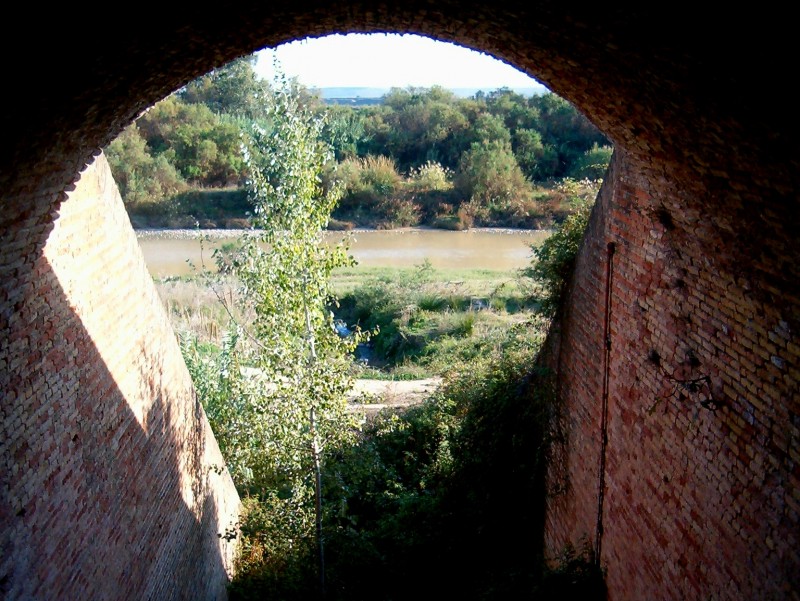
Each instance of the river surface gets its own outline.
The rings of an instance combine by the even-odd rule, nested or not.
[[[351,253],[361,266],[413,267],[428,259],[435,269],[486,269],[506,271],[526,266],[531,260],[531,244],[540,244],[550,233],[540,230],[487,229],[482,228],[459,232],[442,230],[412,228],[396,230],[359,230],[352,232]],[[239,232],[228,230],[208,230],[199,232],[190,230],[138,230],[137,235],[151,276],[159,278],[189,274],[193,271],[189,261],[199,268],[203,262],[208,269],[213,268],[212,251],[227,242],[234,242]],[[327,239],[336,242],[342,238],[342,232],[327,232]],[[201,244],[202,235],[210,238]]]

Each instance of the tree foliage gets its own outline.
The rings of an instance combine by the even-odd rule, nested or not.
[[[552,317],[556,315],[566,287],[574,269],[576,259],[585,234],[599,183],[595,182],[568,180],[561,186],[565,193],[571,196],[574,210],[540,246],[531,246],[533,256],[531,265],[522,270],[522,275],[533,279],[538,286],[538,294],[542,314]]]
[[[106,155],[125,204],[129,206],[148,202],[154,199],[167,197],[185,190],[187,184],[166,157],[160,156],[153,157],[147,150],[147,144],[135,123],[122,132],[106,149]]]
[[[180,98],[188,104],[203,104],[216,114],[227,114],[254,120],[262,118],[268,91],[267,83],[258,78],[254,70],[257,55],[249,55],[237,59],[191,82],[179,92]]]
[[[329,282],[332,269],[352,263],[345,240],[333,245],[323,240],[323,233],[337,199],[336,187],[324,191],[320,177],[331,152],[320,139],[323,123],[300,104],[296,86],[285,80],[267,95],[264,125],[252,127],[247,140],[245,156],[250,176],[247,186],[254,207],[253,230],[243,236],[234,255],[217,256],[225,273],[233,276],[239,287],[239,305],[228,306],[236,326],[220,356],[208,363],[187,343],[188,362],[213,427],[241,493],[254,495],[271,525],[269,548],[279,557],[286,556],[287,544],[307,548],[317,541],[321,520],[319,469],[324,448],[349,440],[359,425],[347,410],[346,395],[352,387],[351,354],[361,337],[359,332],[343,338],[334,329]],[[246,377],[240,368],[245,363],[251,369]]]
[[[216,114],[205,104],[190,104],[183,101],[175,94],[154,105],[136,122],[153,155],[166,157],[187,181],[206,186],[222,186],[238,182],[245,170],[240,141],[241,125],[231,116]]]
[[[604,178],[609,165],[613,150],[610,146],[599,146],[595,144],[574,162],[571,170],[570,177],[574,179],[579,179],[600,180]]]
[[[325,120],[321,136],[332,148],[337,162],[343,163],[380,157],[392,162],[400,182],[390,194],[385,187],[368,190],[347,188],[335,215],[338,222],[377,227],[449,223],[463,229],[473,224],[515,227],[546,227],[561,211],[552,204],[530,204],[532,189],[551,194],[556,183],[565,177],[602,179],[612,150],[607,139],[572,105],[552,93],[526,97],[505,88],[463,99],[443,87],[392,89],[377,106],[325,105],[319,96],[294,82],[299,107]],[[175,208],[167,201],[183,182],[193,189],[244,187],[248,168],[240,149],[239,135],[256,124],[266,126],[270,85],[258,77],[254,70],[255,56],[243,57],[202,76],[148,110],[137,121],[139,140],[132,128],[124,133],[128,143],[114,143],[108,153],[113,154],[112,169],[127,205],[163,203],[165,213]],[[413,188],[414,172],[428,164],[438,164],[460,184],[444,193],[407,194],[403,187]],[[481,176],[476,160],[488,160]],[[497,172],[498,184],[488,182]]]
[[[522,172],[512,152],[510,142],[495,140],[488,143],[473,143],[469,150],[462,156],[457,184],[462,193],[469,194],[469,208],[478,225],[498,225],[513,220],[523,221],[526,216],[527,206],[534,194],[530,183]]]

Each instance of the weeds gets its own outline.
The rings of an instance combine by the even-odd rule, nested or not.
[[[366,423],[356,442],[333,451],[324,467],[327,530],[329,601],[403,601],[421,598],[458,598],[467,601],[490,601],[513,598],[553,598],[560,592],[596,590],[572,586],[575,579],[596,586],[595,571],[571,558],[550,571],[544,567],[541,551],[544,503],[544,473],[548,448],[547,421],[554,400],[548,372],[530,369],[544,337],[544,321],[508,329],[497,341],[494,350],[468,366],[451,372],[441,387],[426,402],[401,411],[385,409]],[[316,598],[309,584],[314,581],[301,568],[309,563],[309,549],[299,548],[284,556],[281,549],[271,547],[269,514],[262,510],[245,515],[244,539],[231,599],[281,598],[286,600]]]

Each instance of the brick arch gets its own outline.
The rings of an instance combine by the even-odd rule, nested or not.
[[[46,598],[77,590],[107,597],[113,584],[91,587],[99,569],[148,541],[135,571],[111,565],[124,595],[140,596],[178,573],[162,596],[178,597],[190,590],[219,591],[231,548],[215,545],[215,533],[236,517],[230,483],[210,476],[218,456],[213,438],[186,428],[185,414],[198,416],[177,351],[131,241],[130,231],[100,162],[84,170],[91,158],[143,109],[203,72],[266,45],[336,32],[415,32],[486,51],[529,73],[572,102],[613,140],[618,151],[599,200],[571,289],[557,347],[566,444],[553,455],[553,489],[567,492],[551,499],[546,542],[549,553],[585,538],[602,554],[612,598],[797,598],[800,431],[798,308],[800,148],[792,98],[783,87],[794,52],[790,20],[751,11],[702,16],[671,7],[570,9],[558,2],[443,0],[319,2],[279,0],[272,3],[229,2],[222,11],[126,16],[109,25],[59,7],[44,15],[20,7],[16,34],[2,39],[6,81],[15,83],[4,97],[0,159],[0,375],[3,391],[0,590],[12,598]],[[150,516],[134,529],[108,521],[108,506],[119,503],[125,516]],[[711,397],[721,405],[716,412],[702,404]],[[136,322],[132,322],[126,303],[136,303]],[[694,378],[700,383],[691,391],[680,386]],[[166,502],[141,498],[157,491]],[[98,508],[86,508],[89,497],[102,501]],[[97,524],[110,542],[97,541]]]
[[[256,3],[237,3],[225,11],[199,12],[161,20],[121,22],[98,32],[67,14],[42,22],[23,39],[12,39],[9,81],[20,81],[6,115],[12,125],[9,143],[17,160],[28,164],[52,155],[47,170],[41,169],[36,181],[64,182],[80,170],[57,159],[67,154],[82,164],[145,108],[193,78],[242,54],[290,40],[339,32],[415,32],[486,51],[531,74],[576,105],[617,144],[647,159],[657,154],[664,174],[679,173],[702,180],[750,173],[765,151],[783,151],[779,112],[784,106],[780,98],[767,100],[750,82],[756,67],[763,78],[779,70],[782,50],[790,50],[790,38],[782,38],[781,23],[771,23],[768,34],[758,30],[763,18],[750,14],[704,17],[614,9],[568,10],[556,2],[507,1],[499,3],[416,0],[412,2],[278,2],[260,8]],[[71,28],[74,33],[52,53],[49,71],[31,73],[40,57],[36,49]],[[761,165],[765,178],[786,180],[794,175],[785,169],[797,165],[796,156],[788,163]],[[31,188],[21,168],[16,176],[4,172],[3,187],[13,193]]]

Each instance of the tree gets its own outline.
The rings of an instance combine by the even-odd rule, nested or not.
[[[240,240],[241,247],[232,257],[226,256],[226,271],[234,275],[239,284],[240,304],[228,307],[238,332],[230,338],[219,366],[219,383],[197,389],[217,404],[226,402],[225,394],[230,393],[235,412],[217,407],[206,410],[214,427],[214,416],[221,419],[214,432],[223,432],[222,447],[228,451],[241,490],[256,495],[270,519],[271,552],[288,554],[316,543],[321,587],[324,592],[324,559],[322,535],[321,463],[326,445],[342,443],[352,437],[358,425],[347,409],[347,394],[352,387],[351,356],[362,335],[357,331],[345,339],[337,333],[329,307],[333,298],[328,285],[332,269],[352,263],[345,240],[329,245],[322,236],[338,197],[337,189],[322,190],[321,174],[332,153],[320,140],[323,124],[300,100],[297,84],[281,79],[266,97],[264,126],[253,125],[244,151],[249,173],[247,189],[254,207],[253,229]],[[202,363],[196,355],[187,361],[193,374],[203,376]],[[241,378],[239,365],[255,367],[252,377]],[[234,349],[237,338],[243,343]]]
[[[613,151],[612,146],[599,146],[595,144],[574,162],[570,176],[575,179],[587,179],[594,180],[604,178],[610,162]]]
[[[527,177],[532,179],[537,165],[545,153],[544,147],[542,143],[541,136],[537,130],[523,128],[515,130],[512,147],[520,167]]]
[[[208,186],[221,186],[239,181],[243,169],[243,159],[240,146],[241,125],[235,118],[229,115],[215,113],[204,104],[188,104],[175,95],[171,95],[155,105],[137,120],[137,125],[152,154],[157,157],[163,155],[188,182]]]
[[[475,142],[462,157],[459,174],[456,179],[456,185],[469,200],[469,207],[477,221],[487,224],[502,222],[507,218],[514,220],[524,220],[527,205],[533,194],[532,186],[520,169],[509,143],[496,140],[485,144]]]
[[[254,69],[257,59],[257,55],[251,54],[234,60],[189,83],[180,93],[181,99],[190,104],[203,104],[216,113],[233,115],[250,119],[257,119],[263,116],[263,105],[268,89],[267,83],[260,79]]]
[[[170,162],[163,156],[154,157],[149,154],[146,142],[142,137],[135,122],[125,129],[106,149],[108,160],[123,199],[127,206],[150,202],[157,202],[186,189],[186,184]]]
[[[573,163],[595,144],[608,145],[608,141],[602,133],[572,105],[566,100],[552,93],[548,93],[531,99],[533,106],[539,110],[541,127],[539,129],[543,143],[548,153],[555,153],[557,160],[554,164],[557,168],[548,176],[559,178],[571,173]],[[546,174],[537,174],[540,178]]]
[[[360,114],[350,107],[341,105],[334,105],[327,108],[326,113],[325,125],[323,133],[324,138],[331,146],[335,154],[336,161],[340,161],[356,157],[358,153],[358,143],[364,136],[364,123]]]

